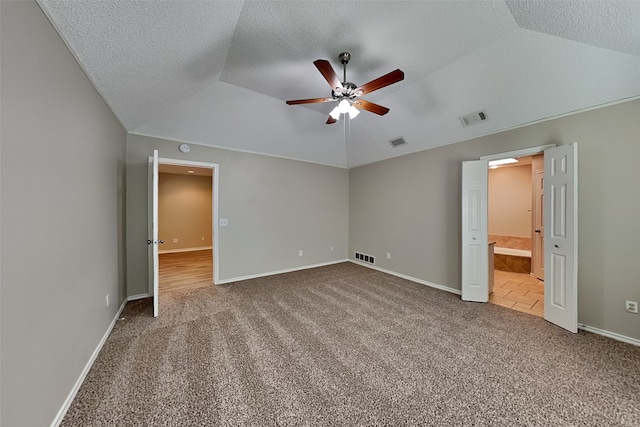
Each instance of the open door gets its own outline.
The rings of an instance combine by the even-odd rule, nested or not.
[[[149,247],[149,269],[150,279],[152,283],[153,301],[153,316],[157,318],[158,314],[159,280],[159,267],[158,244],[163,242],[158,240],[158,180],[159,176],[158,167],[158,151],[154,149],[153,157],[149,157],[150,171],[150,177],[149,181],[151,186],[149,194],[151,195],[149,202],[150,207],[149,236],[147,243]]]
[[[577,332],[577,180],[577,143],[544,150],[545,173],[544,192],[545,196],[544,213],[545,222],[544,235],[545,246],[544,251],[544,319],[572,332]]]
[[[462,167],[462,299],[466,301],[487,302],[489,298],[489,274],[493,274],[493,271],[489,272],[488,239],[488,160],[478,160],[476,161],[463,161]]]

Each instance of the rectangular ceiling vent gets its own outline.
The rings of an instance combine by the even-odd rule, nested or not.
[[[484,121],[489,120],[485,110],[469,114],[459,117],[463,127],[474,125]]]
[[[403,139],[405,138],[399,137],[401,138],[394,139],[389,141],[392,147],[398,147],[398,146],[407,144],[407,142]]]

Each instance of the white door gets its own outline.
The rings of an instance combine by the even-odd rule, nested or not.
[[[462,299],[466,301],[487,302],[489,297],[489,274],[493,274],[493,271],[489,271],[488,242],[488,186],[488,163],[485,159],[475,161],[463,161],[462,167]]]
[[[153,312],[154,318],[158,316],[159,279],[159,268],[158,245],[160,242],[158,239],[158,180],[159,176],[158,167],[158,151],[154,150],[153,156],[150,160],[150,178],[151,188],[150,209],[151,213],[150,224],[150,236],[147,242],[150,248],[149,255],[150,266],[149,270],[151,276],[153,296]]]
[[[572,332],[577,332],[577,188],[577,143],[544,150],[545,173],[544,192],[545,196],[544,213],[545,222],[544,233],[545,248],[544,253],[544,319]]]

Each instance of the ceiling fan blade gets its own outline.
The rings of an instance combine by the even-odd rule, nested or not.
[[[363,99],[358,99],[353,102],[353,106],[359,109],[366,110],[379,115],[384,115],[391,111],[387,108],[377,104],[367,101]]]
[[[313,99],[308,99],[292,100],[286,101],[286,104],[291,105],[303,104],[316,103],[330,102],[335,100],[332,98],[311,98]]]
[[[334,90],[337,88],[342,89],[343,87],[342,83],[331,65],[328,60],[317,59],[319,60],[314,61],[314,64],[329,84],[332,90]]]
[[[355,89],[354,92],[359,96],[364,95],[371,92],[395,83],[400,81],[404,79],[404,73],[399,68],[389,73],[371,81]]]
[[[327,120],[326,124],[333,124],[337,122],[338,121],[331,116],[329,116]]]

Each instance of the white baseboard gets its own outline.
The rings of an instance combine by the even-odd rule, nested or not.
[[[578,324],[578,329],[593,333],[614,339],[623,342],[631,344],[636,346],[640,346],[640,340],[630,337],[609,331],[593,327],[588,325],[582,324]]]
[[[71,391],[65,400],[63,405],[58,412],[51,425],[53,427],[57,427],[60,425],[70,406],[77,394],[86,377],[98,356],[100,352],[121,314],[128,300],[126,299],[121,305],[118,311],[89,359]]]
[[[205,246],[203,247],[191,247],[189,248],[175,249],[159,250],[158,253],[161,254],[174,253],[189,252],[205,250],[210,250],[214,248],[211,246]]]
[[[292,272],[314,268],[336,264],[347,262],[350,261],[347,259],[339,260],[316,264],[282,270],[268,272],[245,276],[226,279],[218,281],[216,285],[226,284],[239,281],[270,276],[280,274]]]
[[[142,299],[147,298],[151,296],[149,293],[142,293],[144,294],[140,294],[129,296],[127,297],[126,302]]]
[[[456,294],[461,296],[461,291],[456,289],[420,279],[378,267],[374,265],[359,261],[355,260],[349,259],[349,262],[369,268],[379,271],[414,282],[434,288]]]

